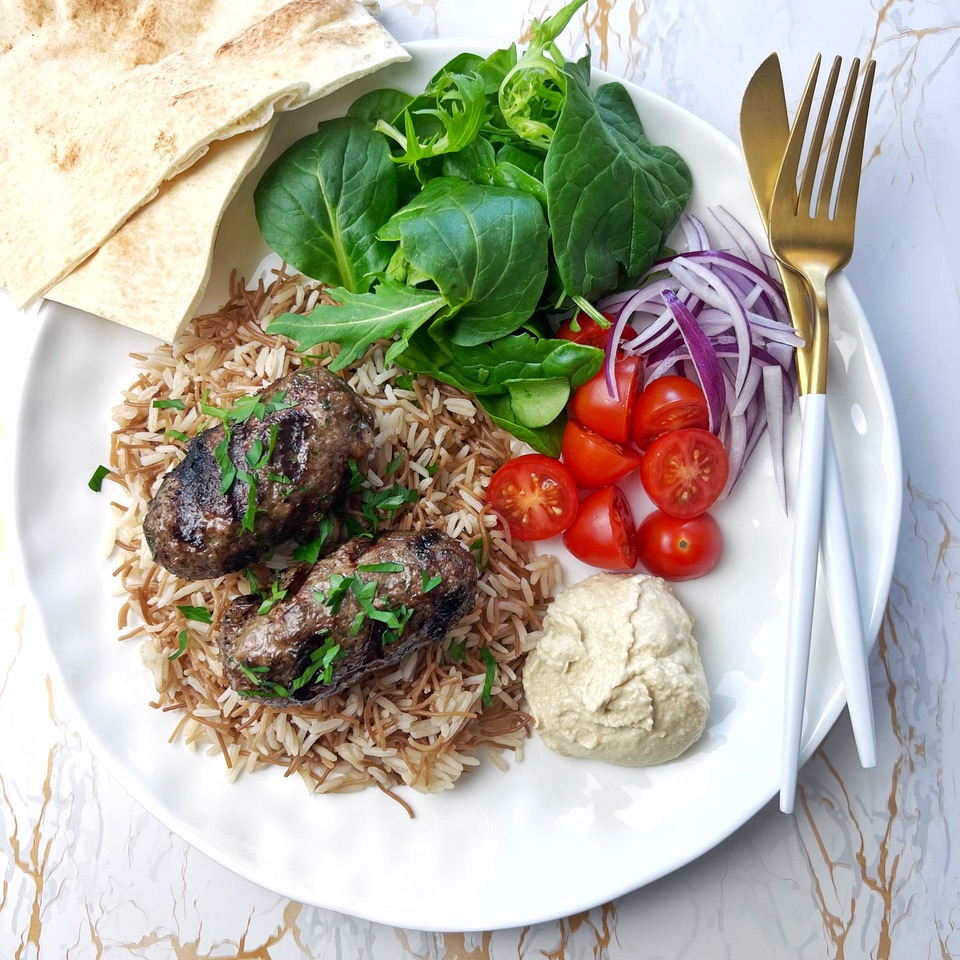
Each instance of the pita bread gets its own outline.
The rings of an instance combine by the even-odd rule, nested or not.
[[[264,127],[277,111],[293,109],[408,55],[362,6],[352,0],[70,0],[4,0],[0,26],[0,232],[0,270],[16,306],[23,308],[47,291],[100,246],[141,207],[157,195],[160,185],[195,164],[214,142]]]
[[[141,208],[91,256],[45,294],[47,298],[67,304],[173,343],[197,309],[209,279],[214,247],[222,215],[248,172],[257,164],[269,140],[274,123],[211,145],[210,151],[186,173],[162,184],[158,196]]]

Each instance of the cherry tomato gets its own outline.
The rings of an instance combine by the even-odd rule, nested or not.
[[[487,502],[504,518],[513,537],[529,541],[546,539],[562,532],[573,522],[578,510],[578,496],[576,484],[570,472],[559,460],[539,454],[530,454],[517,457],[507,462],[494,473],[487,492]]]
[[[720,440],[707,430],[696,428],[685,428],[667,433],[655,440],[646,451],[641,467],[641,479],[645,490],[654,504],[666,513],[679,518],[693,517],[707,510],[719,496],[725,486],[729,469],[728,456]]]
[[[572,420],[568,420],[562,442],[562,459],[580,487],[600,487],[615,483],[640,466],[643,457],[638,452],[607,439]]]
[[[710,514],[704,513],[692,518],[680,519],[668,515],[656,509],[642,521],[637,532],[639,561],[651,574],[670,580],[683,580],[697,578],[711,571],[719,561],[722,552],[723,540],[719,525]]]
[[[652,441],[669,431],[689,427],[708,428],[709,420],[707,401],[700,386],[688,378],[681,376],[668,375],[657,378],[640,391],[634,409],[632,431],[634,441],[641,450],[646,450]]]
[[[576,518],[564,534],[563,543],[570,553],[585,563],[607,570],[630,570],[637,564],[637,550],[636,535],[633,517],[628,501],[618,486],[607,486],[591,493],[582,501]]]
[[[638,356],[625,356],[617,359],[615,367],[615,380],[617,388],[617,398],[610,395],[603,369],[574,392],[572,400],[573,415],[578,422],[604,437],[619,443],[624,443],[630,438],[633,410],[642,369],[642,362]]]
[[[610,326],[603,327],[584,312],[581,311],[562,323],[557,332],[556,337],[587,345],[601,348],[605,347],[612,324],[615,318],[612,314],[603,313],[604,317],[610,321]],[[575,324],[579,329],[573,329]]]

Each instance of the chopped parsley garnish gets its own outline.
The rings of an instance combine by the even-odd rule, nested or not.
[[[212,623],[212,614],[207,608],[194,606],[178,606],[178,609],[187,620],[208,624]]]
[[[486,670],[484,683],[481,695],[481,702],[486,706],[492,705],[492,691],[497,669],[497,662],[493,655],[487,647],[480,647],[480,654],[486,666]]]
[[[424,594],[428,593],[442,583],[442,576],[437,575],[430,577],[425,569],[422,573],[422,589]]]
[[[264,615],[270,611],[276,603],[285,598],[288,591],[279,587],[279,580],[275,579],[271,585],[271,589],[269,594],[261,593],[262,601],[257,611],[258,615]]]
[[[361,610],[354,618],[350,630],[352,636],[358,635],[365,618],[383,624],[384,629],[381,639],[383,644],[391,644],[399,640],[414,611],[403,603],[396,609],[382,608],[375,605],[378,583],[374,581],[365,581],[356,573],[348,577],[335,573],[330,576],[328,592],[314,591],[314,597],[317,602],[325,604],[334,616],[338,613],[346,596],[352,592]],[[371,567],[391,566],[391,564],[370,564]]]
[[[466,641],[450,641],[448,649],[448,654],[452,662],[457,663],[461,663],[465,662],[467,658],[466,647]]]
[[[185,404],[183,400],[178,398],[173,399],[155,399],[152,403],[152,407],[158,409],[172,409],[181,410],[185,409]]]
[[[254,532],[254,523],[256,512],[256,502],[257,490],[255,477],[251,474],[245,471],[236,471],[236,476],[247,484],[248,489],[247,496],[247,504],[245,513],[241,523],[241,529],[251,532]]]
[[[110,473],[110,469],[100,464],[88,482],[88,487],[93,491],[99,493],[102,489],[102,482]]]
[[[184,443],[189,443],[191,438],[184,433],[178,430],[170,428],[165,431],[165,436],[166,436]]]
[[[393,562],[381,562],[383,563],[362,564],[357,567],[358,572],[401,572],[405,569],[403,563]]]
[[[406,457],[406,453],[402,453],[389,463],[386,469],[386,473],[388,476],[396,472],[402,465]]]
[[[222,481],[221,486],[221,493],[226,494],[232,486],[237,476],[237,470],[229,455],[229,449],[231,437],[230,425],[224,424],[225,432],[223,438],[214,450],[214,455],[221,472]]]
[[[250,594],[255,594],[260,593],[260,588],[259,581],[255,572],[247,566],[243,571],[250,589]]]
[[[189,638],[187,630],[184,629],[179,632],[178,637],[178,649],[173,653],[168,656],[168,660],[173,661],[179,658],[186,650]]]
[[[355,460],[350,460],[348,464],[349,475],[345,491],[347,494],[357,492],[365,486],[366,479]]]
[[[346,652],[342,650],[340,645],[334,642],[333,638],[328,636],[322,645],[311,653],[309,663],[305,670],[293,682],[292,688],[295,692],[310,683],[317,682],[328,685],[332,682],[333,666],[335,662],[347,656]]]
[[[489,556],[486,540],[482,537],[472,543],[469,548],[474,557],[479,572],[483,572],[486,568]]]
[[[293,552],[293,559],[297,562],[315,564],[324,545],[333,533],[333,521],[325,515],[319,523],[317,538],[307,543],[299,545]]]
[[[429,476],[434,477],[439,469],[439,463],[430,463],[426,468]]]

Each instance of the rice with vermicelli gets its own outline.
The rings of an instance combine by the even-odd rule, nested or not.
[[[476,607],[451,631],[450,640],[408,656],[400,664],[323,703],[279,709],[238,696],[225,681],[213,635],[229,602],[255,588],[244,572],[204,581],[182,581],[155,563],[142,537],[142,519],[163,475],[183,458],[187,438],[216,421],[200,409],[203,403],[230,408],[238,397],[257,392],[304,362],[289,340],[263,332],[270,319],[284,311],[309,312],[323,292],[281,272],[268,286],[247,291],[240,283],[223,311],[195,319],[173,347],[165,345],[136,358],[139,374],[116,409],[110,470],[129,496],[117,505],[116,543],[123,560],[116,572],[126,593],[120,616],[121,639],[143,639],[143,659],[153,672],[159,709],[181,714],[170,738],[223,755],[230,778],[262,764],[278,764],[300,774],[312,789],[326,791],[355,789],[373,784],[388,791],[402,783],[431,793],[448,787],[485,752],[502,767],[504,750],[519,751],[529,732],[529,718],[521,709],[520,671],[531,631],[538,629],[547,601],[559,583],[559,567],[553,558],[536,556],[526,544],[515,543],[485,506],[484,491],[489,477],[512,452],[513,438],[492,424],[472,399],[451,387],[383,365],[383,345],[374,346],[359,365],[341,374],[375,408],[376,447],[364,480],[370,487],[415,490],[418,496],[383,524],[400,530],[439,528],[474,549],[482,568]],[[268,587],[279,560],[252,568],[260,587]],[[203,607],[210,612],[210,625],[185,617],[178,607]],[[347,513],[361,508],[348,496]],[[308,362],[330,362],[328,353]]]

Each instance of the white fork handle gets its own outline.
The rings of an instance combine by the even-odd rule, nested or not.
[[[795,798],[814,606],[822,511],[824,454],[826,419],[826,394],[813,393],[801,396],[802,434],[794,516],[794,535],[790,579],[781,769],[780,808],[785,814],[793,811]]]
[[[821,532],[821,548],[829,609],[852,728],[861,764],[865,769],[876,766],[876,739],[868,663],[868,658],[854,557],[838,460],[828,414],[825,425],[823,513]]]

